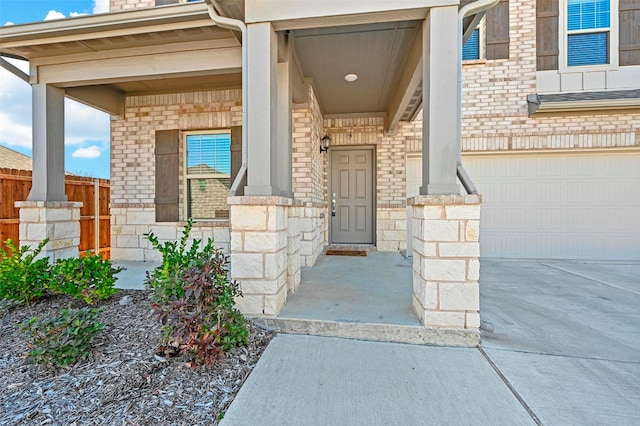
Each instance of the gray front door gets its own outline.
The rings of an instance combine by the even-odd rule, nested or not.
[[[330,206],[331,242],[341,244],[373,244],[374,240],[373,199],[373,149],[369,148],[362,149],[331,149],[331,171]]]

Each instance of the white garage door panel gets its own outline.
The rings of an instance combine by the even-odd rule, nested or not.
[[[509,257],[587,259],[640,260],[640,153],[554,154],[499,156],[464,156],[463,163],[483,197],[481,228],[481,255],[489,257]]]

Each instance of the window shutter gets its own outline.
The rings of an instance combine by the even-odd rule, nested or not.
[[[619,5],[619,66],[640,65],[640,2],[636,0],[620,0]]]
[[[155,158],[156,162],[155,171],[156,180],[155,189],[156,222],[177,222],[179,219],[179,148],[180,138],[178,130],[164,130],[155,132]]]
[[[537,65],[537,71],[548,70],[558,70],[559,48],[559,2],[556,0],[537,0],[536,7],[537,24],[536,29]]]
[[[486,58],[490,60],[495,59],[509,59],[509,0],[501,0],[496,6],[488,10],[485,16],[486,24]]]
[[[231,153],[231,179],[232,185],[237,175],[242,164],[242,126],[235,126],[231,128],[231,145],[230,149]],[[242,183],[238,189],[239,193],[236,195],[242,195],[243,191],[246,181],[246,173]]]

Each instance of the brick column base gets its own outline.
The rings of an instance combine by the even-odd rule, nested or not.
[[[60,258],[77,257],[79,253],[80,235],[80,209],[84,203],[80,202],[41,201],[21,201],[14,204],[20,211],[20,223],[19,227],[20,239],[20,245],[35,247],[42,241],[48,238],[49,240],[42,250],[41,255],[49,257],[53,263]]]
[[[481,195],[428,195],[414,197],[410,202],[413,207],[413,306],[423,325],[437,328],[478,330],[480,324],[479,309],[479,227]]]
[[[240,282],[243,297],[237,300],[238,310],[249,316],[277,316],[286,301],[288,285],[290,256],[288,249],[288,230],[289,210],[293,205],[293,199],[276,196],[243,196],[227,198],[230,206],[231,250],[231,276]]]

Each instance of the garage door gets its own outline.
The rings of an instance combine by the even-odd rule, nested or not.
[[[640,260],[640,152],[619,153],[515,155],[486,156],[482,155],[465,155],[463,163],[483,197],[481,229],[481,255],[489,257],[632,260]]]

